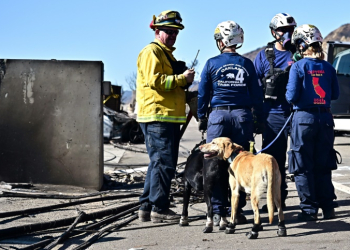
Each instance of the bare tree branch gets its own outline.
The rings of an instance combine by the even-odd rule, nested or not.
[[[125,78],[126,81],[129,87],[132,91],[136,90],[136,80],[137,76],[136,72],[132,72],[129,76]]]

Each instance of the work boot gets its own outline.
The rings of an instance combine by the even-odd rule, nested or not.
[[[214,226],[219,226],[221,218],[222,217],[218,214],[214,214],[213,218],[213,222]]]
[[[150,221],[151,219],[151,215],[150,217],[151,212],[149,211],[142,210],[138,210],[138,217],[141,222],[142,222]]]
[[[335,218],[335,212],[334,208],[330,208],[332,209],[323,210],[323,218],[324,220],[333,219]]]
[[[268,212],[267,205],[268,204],[266,204],[262,206],[261,211],[267,213]],[[282,209],[283,211],[286,207],[286,206],[285,202],[282,202]],[[277,211],[277,208],[274,204],[274,211]]]
[[[234,221],[234,222],[236,225],[247,224],[247,220],[245,216],[241,213],[238,213]]]
[[[177,214],[173,211],[170,209],[167,210],[163,212],[159,212],[151,211],[151,215],[150,216],[153,223],[168,222],[173,222],[180,221],[181,215]]]
[[[310,214],[304,213],[306,212],[302,212],[298,214],[298,220],[301,221],[316,221],[318,219],[317,214],[312,215]]]
[[[334,201],[332,203],[333,208],[339,207],[339,206],[338,202]]]

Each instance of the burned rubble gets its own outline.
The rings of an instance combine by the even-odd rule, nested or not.
[[[58,245],[63,245],[65,249],[74,241],[78,239],[85,239],[78,245],[74,244],[74,249],[84,249],[99,239],[127,225],[137,218],[137,211],[139,207],[138,198],[141,194],[146,173],[144,170],[139,170],[133,166],[122,164],[114,164],[106,161],[104,165],[110,165],[104,174],[104,182],[102,191],[89,190],[76,187],[47,185],[27,183],[10,183],[0,182],[0,201],[2,205],[0,215],[0,236],[1,246],[10,246],[2,249],[52,249]],[[182,181],[185,162],[180,162],[177,167],[176,176],[172,182],[170,199],[172,203],[182,204],[183,180]],[[111,141],[114,147],[120,147],[126,149],[142,152],[142,149],[131,143],[120,143]],[[201,193],[192,192],[191,203],[203,202],[203,198]],[[143,166],[146,164],[134,164]]]

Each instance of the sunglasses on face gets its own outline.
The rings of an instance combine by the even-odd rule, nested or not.
[[[179,30],[175,30],[165,29],[160,29],[158,30],[162,31],[168,35],[175,35],[173,34],[177,35],[179,32]]]

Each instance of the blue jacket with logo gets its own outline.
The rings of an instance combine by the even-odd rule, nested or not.
[[[267,59],[265,54],[265,50],[261,50],[256,57],[254,61],[254,65],[256,70],[257,75],[262,85],[262,79],[268,74],[270,69],[270,65]],[[264,102],[264,113],[281,113],[290,111],[290,104],[285,100],[281,102],[278,100],[274,100],[270,99]],[[279,68],[283,70],[288,66],[293,63],[291,51],[282,51],[278,50],[274,47],[275,60],[274,61],[274,68]]]
[[[255,109],[255,113],[260,120],[262,114],[263,92],[262,87],[259,85],[257,76],[252,61],[236,53],[224,53],[212,58],[207,61],[201,74],[198,90],[198,116],[200,120],[205,117],[208,107],[209,101],[211,107],[228,106],[243,106]]]
[[[339,96],[339,87],[336,72],[332,65],[327,62],[326,61],[312,58],[305,58],[293,64],[290,71],[289,80],[287,87],[286,98],[289,103],[293,104],[293,110],[305,109],[315,107],[324,107],[329,108],[330,106],[331,100],[336,100]]]

